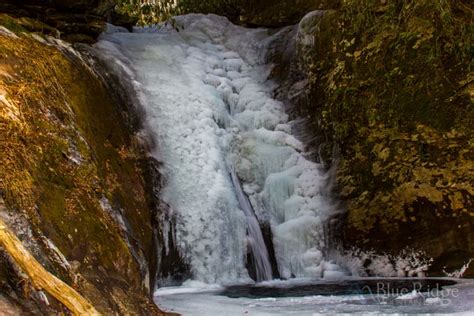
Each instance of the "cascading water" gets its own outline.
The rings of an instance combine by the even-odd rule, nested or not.
[[[272,276],[272,269],[267,248],[264,239],[259,223],[254,213],[254,211],[247,197],[243,191],[242,187],[234,168],[231,168],[231,178],[236,190],[236,193],[240,206],[244,212],[246,217],[248,228],[248,241],[256,272],[256,277],[257,281],[271,280]]]
[[[146,114],[145,122],[147,133],[156,145],[150,154],[162,163],[161,174],[166,181],[160,195],[172,211],[175,222],[174,244],[190,267],[193,279],[210,283],[223,283],[249,279],[245,264],[248,242],[258,271],[257,280],[269,279],[272,274],[268,256],[259,223],[268,223],[271,228],[278,271],[282,277],[320,277],[337,267],[324,261],[324,224],[331,212],[332,206],[324,192],[327,180],[321,166],[305,158],[303,145],[292,134],[292,124],[286,115],[282,104],[273,98],[274,84],[267,80],[272,66],[265,63],[265,56],[276,35],[265,29],[246,29],[234,25],[224,18],[212,15],[189,15],[175,18],[180,30],[167,26],[159,28],[137,28],[132,34],[121,28],[111,27],[95,46],[96,52],[116,74],[131,82],[140,107]]]

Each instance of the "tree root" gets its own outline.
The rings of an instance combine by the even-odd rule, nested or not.
[[[12,233],[4,222],[0,218],[0,246],[4,248],[17,264],[28,276],[36,288],[44,290],[68,308],[74,315],[100,315],[100,313],[82,296],[75,290],[55,276],[47,271],[25,248],[17,237]]]

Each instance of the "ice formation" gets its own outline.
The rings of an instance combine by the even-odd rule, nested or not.
[[[331,258],[353,276],[364,277],[425,277],[428,269],[434,259],[427,257],[423,251],[415,251],[414,249],[406,248],[401,251],[396,255],[376,253],[375,251],[364,251],[355,248],[344,251],[344,253],[338,252],[331,254]]]
[[[326,271],[333,275],[337,267],[324,261],[324,223],[331,211],[329,200],[324,194],[327,179],[320,165],[305,158],[303,144],[292,135],[292,125],[281,103],[273,98],[274,85],[267,79],[272,67],[265,62],[265,55],[273,38],[267,29],[246,29],[231,24],[227,19],[213,15],[189,15],[176,18],[180,30],[170,26],[137,28],[131,34],[120,28],[112,28],[102,36],[94,48],[114,72],[133,84],[133,90],[146,116],[146,128],[157,146],[151,154],[162,163],[162,174],[166,180],[161,197],[172,209],[176,217],[176,243],[192,269],[193,279],[209,283],[232,282],[249,278],[244,264],[247,248],[246,243],[248,224],[229,172],[234,168],[259,220],[268,220],[271,226],[278,267],[281,277],[322,277]]]

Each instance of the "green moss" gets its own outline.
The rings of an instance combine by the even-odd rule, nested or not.
[[[314,134],[324,134],[326,139],[339,146],[342,156],[338,172],[338,186],[348,209],[346,236],[353,244],[369,242],[373,245],[382,240],[389,240],[397,247],[404,248],[407,236],[416,236],[416,230],[408,224],[414,216],[418,225],[437,226],[436,214],[445,219],[457,218],[452,224],[452,232],[457,229],[456,221],[471,223],[473,218],[472,185],[465,177],[466,173],[473,173],[474,150],[472,146],[474,119],[472,91],[473,47],[472,7],[464,1],[401,1],[350,0],[342,2],[339,10],[326,14],[319,22],[318,31],[314,35],[314,45],[301,44],[303,64],[309,78],[312,102],[300,108],[302,115],[313,117]],[[332,152],[328,145],[325,158],[329,159]]]
[[[74,279],[82,280],[76,285],[97,307],[110,314],[119,303],[124,313],[139,311],[141,307],[134,303],[145,301],[146,295],[143,291],[140,268],[126,242],[125,234],[111,213],[121,211],[130,224],[133,243],[139,244],[148,259],[155,255],[150,249],[153,242],[151,224],[152,215],[147,203],[147,195],[140,162],[142,158],[139,146],[133,141],[132,128],[126,124],[120,107],[101,82],[78,61],[71,60],[54,47],[44,45],[21,33],[19,40],[0,35],[0,92],[6,96],[12,107],[0,107],[0,133],[5,136],[0,142],[0,148],[5,155],[0,155],[0,189],[10,210],[26,210],[36,238],[46,235],[70,262],[76,261],[80,263],[78,270],[68,271],[72,276],[80,274],[79,278],[60,275],[72,283]],[[127,297],[122,297],[118,303],[113,295],[120,288],[126,291],[133,289],[134,293]],[[113,209],[118,211],[104,210],[99,202],[107,197]],[[63,271],[59,263],[50,257],[52,271]]]
[[[5,14],[0,14],[0,25],[4,26],[5,27],[11,31],[15,33],[19,33],[27,31],[26,30],[19,22],[19,21]]]
[[[0,14],[0,24],[16,34],[20,34],[26,32],[36,32],[40,34],[46,34],[51,35],[58,36],[59,34],[58,30],[39,21],[29,18],[24,17],[18,18],[14,18],[6,14]]]

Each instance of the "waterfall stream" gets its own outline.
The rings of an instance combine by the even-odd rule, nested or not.
[[[159,196],[169,207],[174,223],[163,223],[165,231],[173,230],[172,243],[189,266],[192,279],[208,283],[227,283],[250,279],[245,262],[249,248],[257,270],[257,281],[272,278],[272,269],[260,224],[266,224],[271,230],[274,252],[279,275],[284,278],[297,277],[322,277],[328,273],[337,273],[338,267],[324,260],[324,226],[333,208],[325,190],[328,178],[321,165],[306,158],[303,144],[292,135],[294,122],[290,121],[282,103],[272,97],[277,85],[268,79],[272,66],[266,59],[270,44],[280,34],[264,29],[247,29],[233,25],[225,18],[212,15],[188,15],[175,18],[179,29],[170,26],[137,28],[131,33],[121,28],[110,26],[95,46],[95,52],[114,73],[131,84],[131,93],[136,96],[137,106],[145,113],[144,132],[154,145],[149,153],[161,163],[160,171],[165,182]]]
[[[235,188],[238,201],[245,214],[248,226],[248,242],[256,272],[256,277],[257,281],[261,281],[270,280],[272,277],[272,269],[267,248],[266,247],[263,235],[258,221],[254,213],[253,207],[251,205],[241,186],[240,180],[239,180],[234,168],[231,168],[231,178]]]

